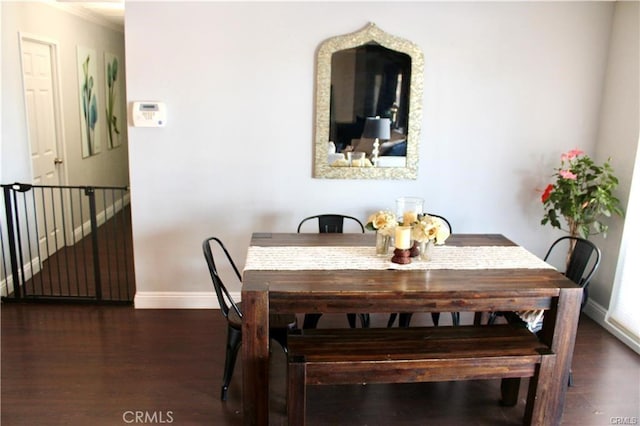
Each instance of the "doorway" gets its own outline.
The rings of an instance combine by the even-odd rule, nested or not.
[[[62,132],[62,111],[60,99],[60,85],[58,69],[58,46],[55,42],[38,37],[20,33],[21,62],[26,110],[28,139],[31,158],[32,184],[39,185],[59,186],[65,183],[63,156],[64,151]],[[34,200],[35,204],[37,227],[42,230],[46,230],[38,240],[39,254],[39,262],[34,262],[33,269],[38,269],[44,260],[63,246],[64,240],[62,233],[64,226],[60,206],[61,200],[55,197],[42,197]]]

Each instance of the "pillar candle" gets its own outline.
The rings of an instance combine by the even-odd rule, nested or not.
[[[414,211],[405,211],[403,214],[403,223],[406,227],[407,226],[417,221],[418,216],[416,212]]]
[[[395,247],[399,249],[409,249],[411,246],[411,226],[397,226],[395,230]]]

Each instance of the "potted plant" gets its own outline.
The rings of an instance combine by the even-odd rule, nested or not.
[[[602,165],[595,164],[593,160],[581,150],[575,149],[561,155],[560,167],[556,168],[553,175],[555,182],[548,185],[541,196],[541,200],[545,210],[541,223],[543,225],[549,224],[554,227],[567,231],[572,237],[579,237],[587,239],[590,235],[601,234],[606,237],[608,226],[602,222],[603,218],[615,215],[623,217],[624,213],[620,205],[620,201],[614,196],[613,192],[618,185],[618,181],[610,164],[610,158]],[[573,249],[573,245],[569,250],[568,259]]]

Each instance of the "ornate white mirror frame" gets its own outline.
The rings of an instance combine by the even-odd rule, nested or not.
[[[360,31],[330,38],[324,41],[317,50],[316,91],[316,114],[314,151],[315,159],[313,177],[318,178],[351,179],[416,179],[419,159],[418,149],[422,118],[422,104],[424,61],[423,54],[417,45],[407,40],[386,33],[371,23]],[[332,55],[336,52],[374,43],[391,50],[403,53],[411,58],[411,71],[408,95],[408,120],[406,134],[406,156],[405,167],[351,167],[331,166],[328,161],[330,134]]]

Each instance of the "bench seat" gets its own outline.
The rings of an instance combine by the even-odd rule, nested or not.
[[[517,392],[520,377],[531,377],[524,423],[541,423],[543,414],[535,410],[542,397],[542,389],[538,389],[548,378],[548,367],[555,359],[550,349],[527,330],[509,325],[488,326],[434,327],[292,330],[288,337],[288,412],[290,425],[304,425],[307,385],[429,382],[503,378],[503,402],[507,405],[514,405],[517,401]]]

